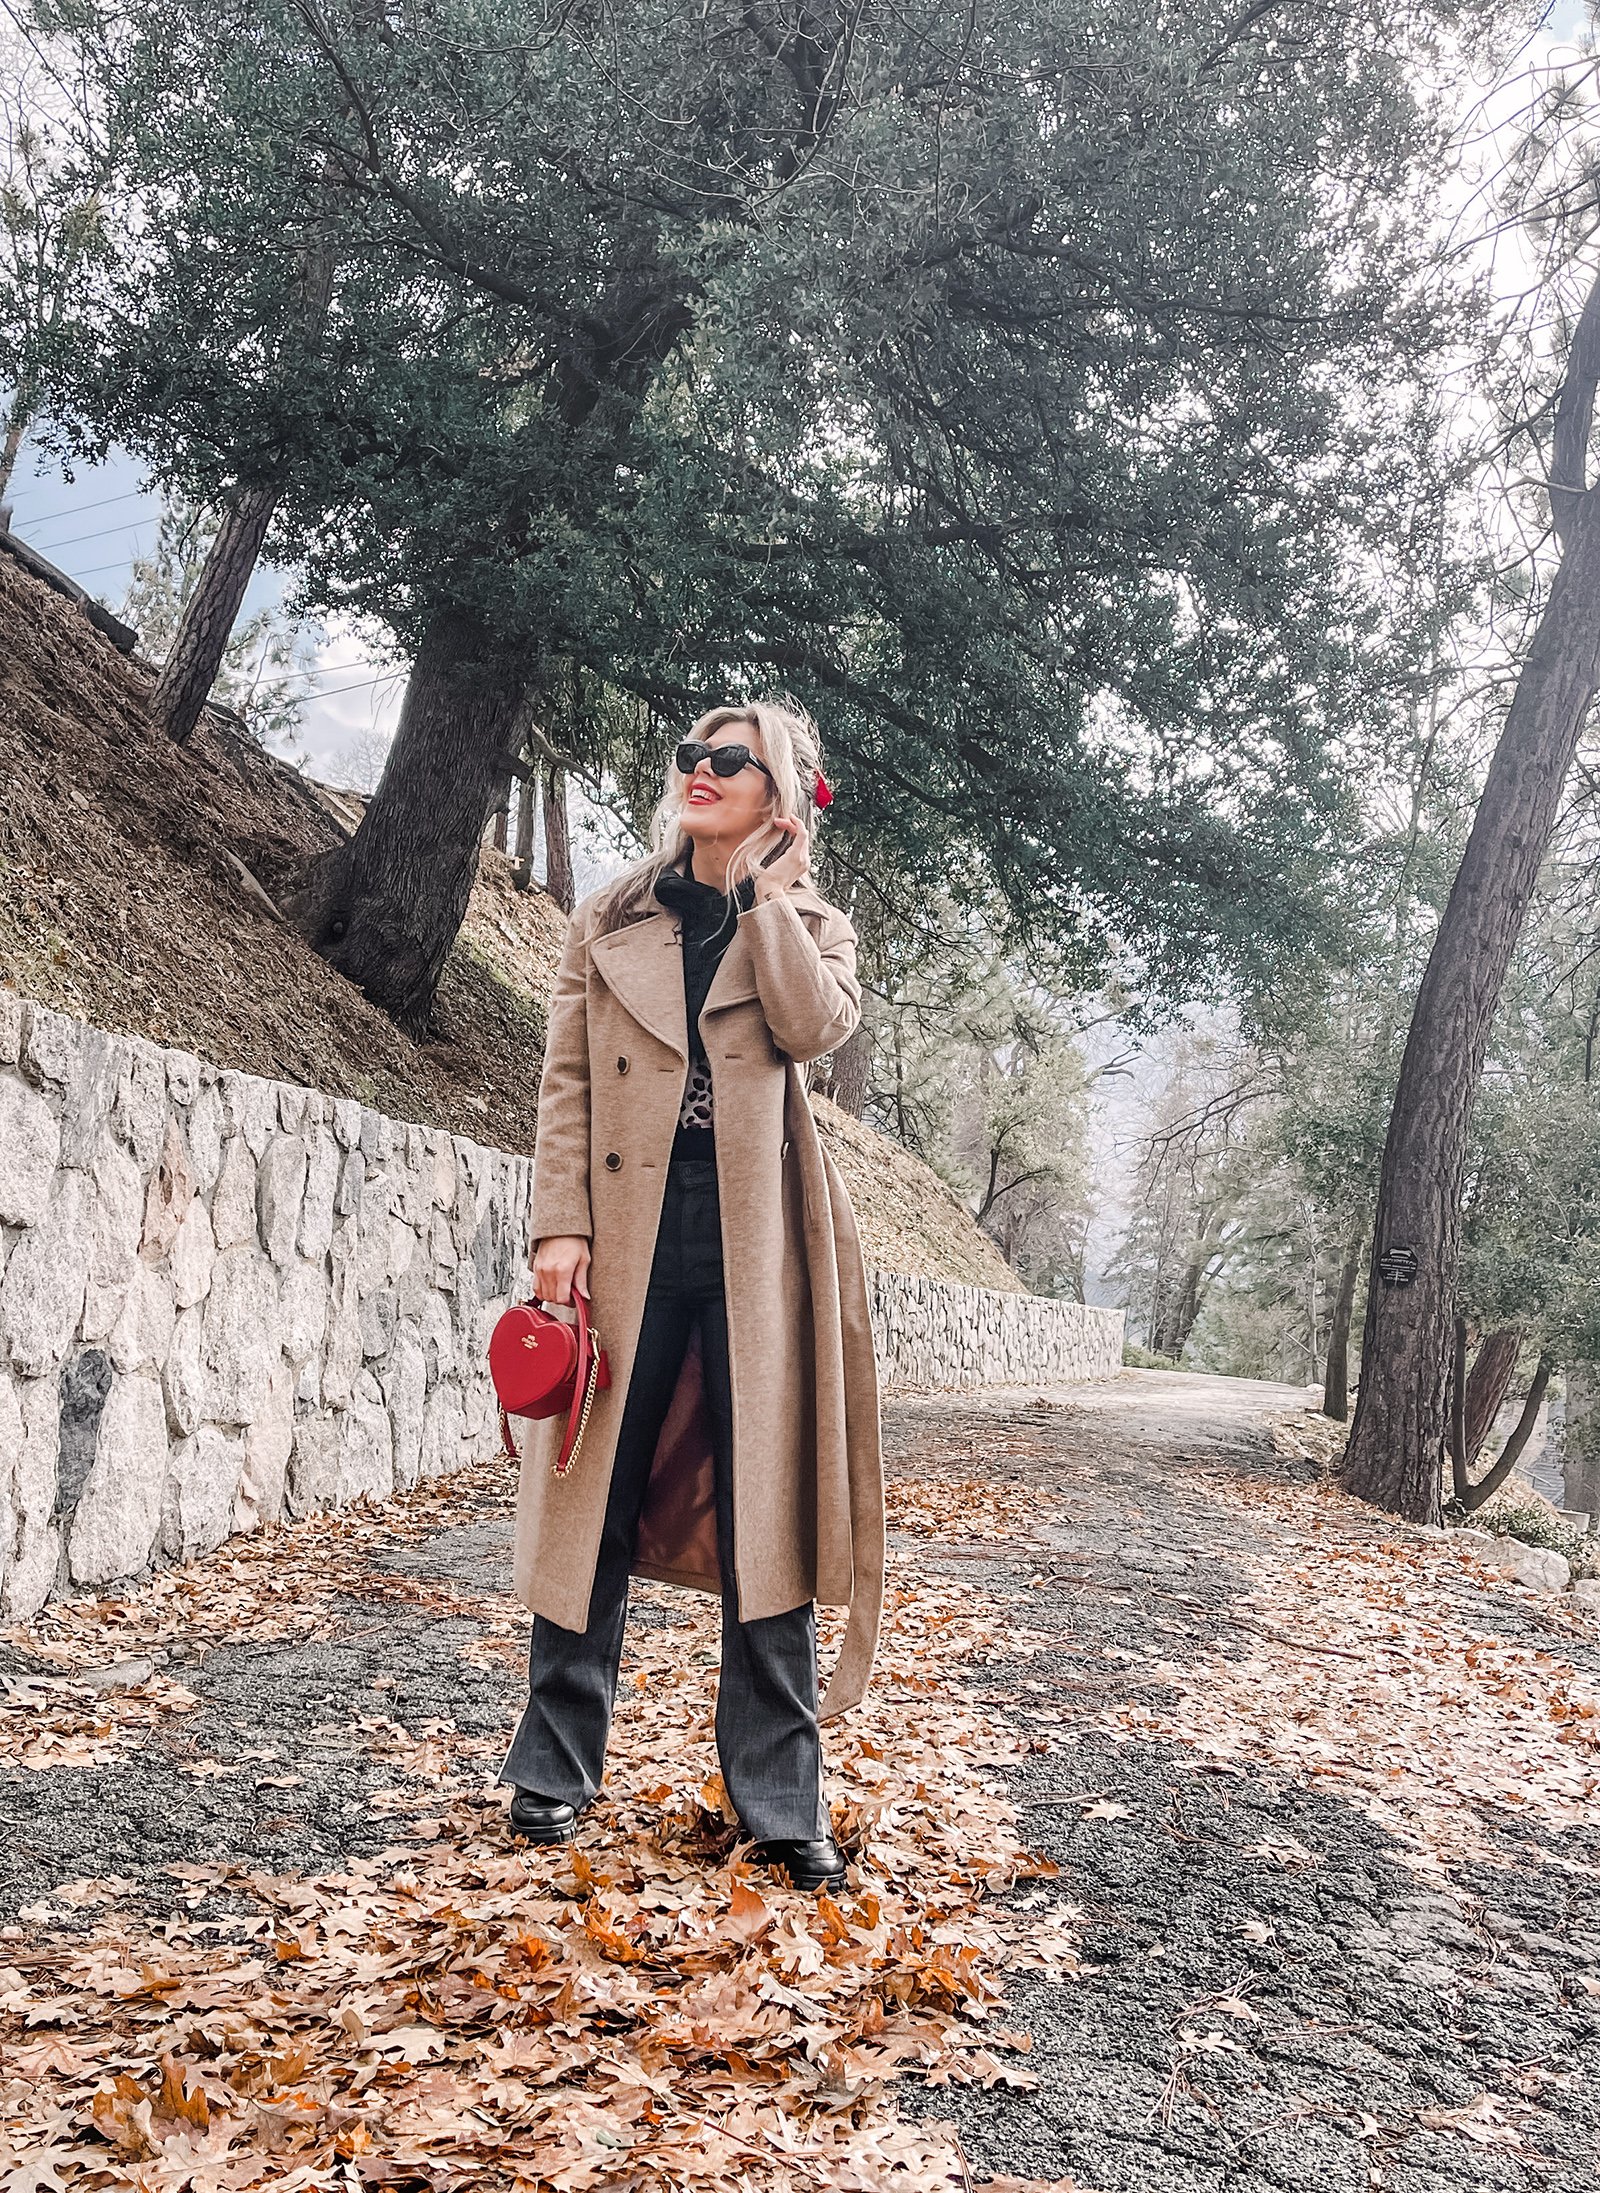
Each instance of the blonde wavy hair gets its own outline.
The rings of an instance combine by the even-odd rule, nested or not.
[[[761,755],[774,782],[766,816],[798,819],[812,832],[816,823],[815,788],[820,766],[820,736],[811,715],[787,694],[776,699],[714,707],[695,720],[685,738],[702,744],[729,725],[745,725],[760,733]],[[656,881],[665,870],[682,865],[692,842],[679,821],[686,778],[673,762],[650,824],[651,853],[626,868],[598,899],[595,910],[595,933],[607,933],[644,917],[650,910]],[[752,875],[768,854],[788,843],[788,836],[766,818],[736,847],[727,865],[730,901],[739,883]]]

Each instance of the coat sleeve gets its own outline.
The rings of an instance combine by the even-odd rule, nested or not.
[[[831,907],[819,941],[814,938],[791,898],[779,895],[741,915],[740,927],[750,946],[758,994],[775,1044],[799,1064],[833,1050],[851,1034],[860,1019],[860,987],[856,976],[856,935],[844,916]]]
[[[590,1133],[590,1072],[587,1011],[589,956],[587,909],[580,906],[571,919],[549,1013],[545,1057],[539,1092],[531,1215],[533,1241],[559,1236],[592,1237],[589,1187]]]

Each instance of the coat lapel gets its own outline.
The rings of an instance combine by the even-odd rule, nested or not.
[[[704,1011],[709,1013],[756,998],[759,994],[755,976],[753,956],[741,923],[719,965],[709,990]],[[808,883],[802,881],[790,887],[787,895],[802,915],[813,911],[825,916],[828,908]]]
[[[746,1001],[758,995],[751,950],[741,928],[735,934],[716,969],[706,1000],[703,1015]]]
[[[593,941],[590,948],[593,966],[606,986],[641,1027],[686,1060],[688,1055],[681,949],[674,920],[665,911]]]

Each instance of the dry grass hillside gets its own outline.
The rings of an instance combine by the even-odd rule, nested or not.
[[[839,1168],[849,1191],[868,1263],[885,1270],[936,1276],[947,1281],[1011,1292],[1027,1291],[995,1246],[950,1189],[911,1152],[867,1127],[820,1096],[812,1101],[823,1143]]]
[[[430,1041],[413,1043],[324,962],[261,900],[302,862],[352,828],[360,803],[324,792],[211,715],[180,750],[148,727],[149,665],[120,655],[79,610],[0,551],[0,980],[59,1011],[263,1076],[303,1083],[510,1149],[531,1148],[546,1009],[566,924],[540,892],[518,893],[505,858],[485,851],[467,921],[442,981]],[[819,1125],[852,1194],[869,1263],[970,1284],[1017,1289],[1017,1280],[950,1191],[914,1157],[818,1099]]]

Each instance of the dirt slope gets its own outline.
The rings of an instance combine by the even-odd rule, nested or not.
[[[304,1083],[510,1148],[531,1144],[545,1005],[564,924],[546,899],[513,891],[507,862],[487,853],[467,925],[452,954],[437,1005],[435,1040],[415,1045],[249,894],[228,857],[241,861],[269,892],[304,858],[337,841],[343,830],[299,774],[210,716],[182,750],[150,730],[145,707],[152,671],[119,655],[71,605],[0,554],[0,970],[14,986],[58,1010],[265,1076]]]
[[[823,1144],[838,1166],[849,1191],[868,1264],[888,1271],[930,1275],[952,1282],[1010,1292],[1027,1291],[991,1241],[948,1187],[911,1152],[867,1127],[819,1095],[812,1102]]]
[[[340,839],[359,817],[359,802],[329,797],[218,718],[208,716],[181,750],[149,729],[150,666],[122,656],[75,607],[0,552],[0,979],[59,1011],[260,1075],[306,1084],[509,1149],[532,1148],[546,1009],[566,924],[542,893],[517,893],[505,858],[486,851],[465,927],[450,957],[429,1042],[414,1044],[258,901],[238,863],[271,895],[303,860]],[[1017,1279],[946,1187],[913,1157],[818,1099],[819,1124],[855,1200],[868,1262],[966,1283],[1016,1290]]]

